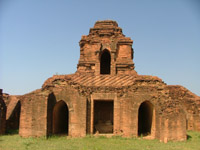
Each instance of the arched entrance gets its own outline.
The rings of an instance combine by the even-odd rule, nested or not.
[[[100,74],[110,74],[110,69],[111,59],[110,52],[108,50],[104,50],[101,55],[100,62]]]
[[[69,118],[69,111],[67,105],[64,101],[60,100],[62,101],[57,102],[54,107],[53,110],[53,134],[68,134],[68,130]]]
[[[138,113],[138,136],[144,135],[142,136],[150,135],[151,133],[152,124],[153,114],[153,104],[148,101],[146,101],[142,103],[139,108]]]

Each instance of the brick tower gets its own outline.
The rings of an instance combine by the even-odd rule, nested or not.
[[[134,70],[133,55],[133,51],[132,46],[133,42],[129,37],[125,37],[122,32],[122,30],[118,25],[116,21],[107,20],[105,21],[97,21],[94,26],[94,27],[90,29],[89,35],[85,36],[82,36],[81,40],[80,41],[80,57],[78,65],[78,72],[82,72],[93,73],[96,75],[103,74],[111,75],[122,74],[137,74]]]

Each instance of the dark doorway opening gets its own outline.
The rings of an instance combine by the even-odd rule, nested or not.
[[[67,105],[64,101],[60,100],[62,101],[57,102],[55,106],[54,105],[53,114],[53,134],[68,134],[68,130],[69,118],[69,111]]]
[[[111,59],[110,52],[108,50],[104,50],[101,55],[100,64],[100,74],[110,74],[110,67]]]
[[[95,100],[94,103],[94,133],[98,133],[102,134],[113,133],[113,101],[111,101]]]
[[[19,133],[20,117],[21,107],[21,103],[22,102],[18,101],[11,115],[7,121],[6,122],[6,127],[7,125],[6,130],[6,132],[10,134],[17,134]]]
[[[48,97],[47,112],[47,136],[51,136],[53,132],[52,133],[53,129],[53,110],[56,103],[56,98],[54,94],[52,92],[51,95],[50,93]]]
[[[151,134],[152,121],[153,111],[153,106],[150,102],[146,101],[142,103],[139,108],[138,115],[138,135],[141,136],[141,135],[145,136]]]

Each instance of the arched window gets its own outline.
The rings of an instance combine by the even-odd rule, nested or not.
[[[152,123],[153,113],[153,106],[150,102],[146,101],[142,103],[139,108],[138,115],[138,133],[139,137],[141,135],[143,135],[143,136],[151,134]]]
[[[61,100],[62,101],[57,102],[54,107],[53,112],[53,134],[68,134],[68,128],[69,116],[68,118],[69,114],[69,111],[66,103],[65,102]]]
[[[108,50],[104,50],[101,55],[100,62],[100,74],[110,74],[110,69],[111,59],[110,52]]]

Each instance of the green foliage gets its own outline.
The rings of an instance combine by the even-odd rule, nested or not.
[[[87,137],[81,138],[74,138],[63,136],[51,136],[47,138],[46,137],[34,138],[22,138],[18,135],[8,135],[0,136],[0,150],[30,150],[34,149],[41,150],[156,150],[160,149],[165,150],[199,150],[200,148],[200,134],[199,132],[195,132],[189,131],[188,134],[188,139],[187,141],[179,142],[175,142],[171,141],[166,144],[162,143],[157,140],[147,140],[140,138],[125,138],[118,136],[114,136],[111,138],[106,137],[102,136],[97,137],[90,135],[85,136]]]

